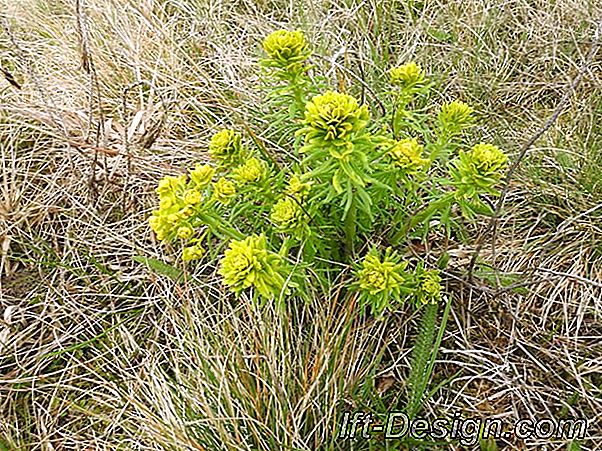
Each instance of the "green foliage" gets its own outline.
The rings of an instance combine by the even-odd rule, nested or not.
[[[411,369],[407,383],[409,390],[409,400],[407,410],[409,416],[412,417],[417,414],[422,404],[422,402],[430,376],[428,369],[433,351],[432,347],[435,334],[437,314],[437,303],[431,303],[426,306],[421,323],[418,336],[413,349],[411,365]]]
[[[231,242],[221,262],[220,273],[224,279],[224,283],[236,293],[253,286],[263,298],[278,296],[283,287],[286,274],[283,270],[282,259],[279,255],[268,250],[266,240],[263,235],[259,236],[254,235],[243,240]]]
[[[167,276],[175,280],[177,280],[182,277],[182,271],[174,267],[159,260],[152,258],[140,256],[134,256],[133,260],[137,262],[146,264],[148,267],[157,273]]]
[[[372,249],[364,258],[356,272],[357,284],[362,296],[362,299],[371,306],[373,312],[378,315],[381,316],[386,308],[391,304],[391,300],[401,303],[405,295],[412,293],[411,286],[411,275],[406,272],[407,262],[401,262],[397,254],[391,248],[387,248],[384,257],[380,260],[377,249]]]
[[[327,286],[351,266],[353,279],[343,289],[351,295],[358,293],[362,306],[378,317],[408,301],[434,312],[441,297],[441,278],[437,269],[428,269],[425,261],[405,258],[404,245],[417,235],[428,236],[434,226],[442,228],[448,236],[460,222],[459,214],[470,221],[480,214],[492,214],[486,197],[499,195],[496,188],[508,157],[494,145],[482,143],[467,149],[464,132],[474,121],[473,109],[457,100],[435,108],[428,102],[431,85],[424,70],[413,62],[389,70],[391,89],[383,94],[385,113],[375,117],[368,106],[351,93],[330,90],[307,62],[312,52],[302,32],[279,30],[269,35],[262,44],[267,57],[261,60],[263,86],[267,94],[261,123],[279,124],[278,148],[257,139],[261,134],[247,126],[245,135],[233,129],[221,129],[210,139],[208,152],[215,165],[198,165],[186,175],[165,177],[158,185],[159,209],[153,212],[149,223],[160,241],[181,243],[184,261],[200,260],[219,241],[230,242],[219,267],[225,285],[236,294],[249,290],[265,300],[295,296],[303,298],[309,284],[295,284],[295,280],[316,278],[314,287]]]

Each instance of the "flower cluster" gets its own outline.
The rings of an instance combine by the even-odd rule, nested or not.
[[[438,120],[441,128],[451,135],[454,135],[459,133],[473,122],[474,118],[473,114],[474,110],[468,105],[460,101],[454,101],[444,104],[441,108],[438,116]]]
[[[388,71],[391,86],[369,98],[378,100],[380,112],[371,118],[368,106],[352,95],[325,88],[326,79],[318,73],[309,76],[310,47],[301,31],[277,30],[264,40],[263,78],[268,100],[260,110],[267,115],[247,121],[247,128],[269,123],[267,131],[247,129],[250,139],[231,128],[218,130],[207,145],[212,165],[197,164],[186,175],[165,177],[158,185],[159,206],[148,221],[159,240],[178,243],[184,261],[196,260],[208,254],[203,246],[220,243],[227,247],[219,263],[219,273],[227,290],[236,294],[246,291],[265,299],[279,298],[294,286],[298,298],[322,294],[317,291],[333,280],[344,280],[344,268],[354,265],[353,283],[348,287],[357,293],[359,301],[379,317],[406,301],[417,305],[436,304],[442,296],[440,271],[425,269],[418,254],[408,262],[392,249],[403,249],[412,236],[427,239],[436,226],[450,241],[461,235],[465,222],[456,220],[460,214],[465,220],[493,213],[488,195],[495,195],[508,159],[505,153],[491,144],[466,145],[464,131],[475,121],[473,108],[459,101],[447,103],[432,115],[431,86],[424,69],[412,61]],[[315,277],[316,284],[294,285],[289,281]],[[370,242],[380,243],[366,255],[358,253]],[[294,256],[295,265],[289,263],[288,256]]]
[[[223,204],[229,204],[232,199],[236,194],[236,188],[235,184],[231,181],[224,177],[220,177],[213,185],[213,198],[217,201]]]
[[[400,302],[405,291],[404,286],[408,278],[405,270],[407,266],[407,262],[401,262],[395,251],[389,247],[381,260],[378,250],[372,249],[364,258],[356,271],[357,286],[362,294],[364,300],[371,305],[373,311],[380,316],[389,305],[392,300]]]
[[[209,153],[212,158],[220,167],[227,168],[231,168],[242,162],[245,157],[245,152],[241,142],[241,135],[230,129],[223,129],[212,137],[209,144]]]
[[[292,65],[300,63],[307,59],[311,53],[308,45],[305,39],[303,32],[297,31],[277,30],[266,37],[263,43],[263,48],[270,58],[269,60],[265,61],[266,65],[284,68],[288,68]]]
[[[225,284],[234,292],[238,294],[247,288],[254,287],[262,297],[267,298],[277,297],[282,290],[285,282],[285,274],[282,259],[279,255],[269,250],[264,235],[253,235],[242,240],[230,242],[229,247],[226,251],[220,265],[219,272]]]
[[[426,79],[425,74],[421,67],[414,62],[409,62],[409,63],[390,69],[389,73],[390,79],[390,84],[404,88],[412,88],[420,85],[424,83]]]
[[[205,254],[205,250],[201,244],[201,240],[196,240],[198,241],[193,242],[191,246],[188,246],[183,249],[182,256],[183,261],[189,261],[201,259]]]
[[[154,211],[149,219],[149,224],[159,240],[171,241],[176,238],[187,239],[193,235],[194,230],[191,224],[191,220],[194,212],[201,200],[202,194],[199,190],[205,187],[194,180],[187,180],[187,175],[182,175],[177,177],[171,176],[164,177],[159,183],[157,190],[159,197],[159,209]]]
[[[401,261],[397,253],[390,248],[387,248],[381,260],[378,250],[372,249],[361,262],[355,274],[356,282],[365,303],[369,305],[377,316],[381,316],[384,311],[392,305],[392,301],[399,303],[406,297],[411,297],[418,307],[425,304],[438,302],[441,298],[441,278],[438,270],[425,270],[421,261],[413,272],[408,272],[408,263]]]
[[[424,270],[421,264],[417,269],[415,277],[416,281],[415,299],[417,306],[430,303],[438,303],[441,298],[441,278],[438,270]]]
[[[362,130],[368,124],[369,112],[365,105],[360,106],[358,101],[353,96],[332,91],[328,91],[312,98],[306,105],[304,127],[300,132],[305,134],[305,144],[311,144],[329,146],[343,146],[348,144],[353,134]]]
[[[418,143],[417,139],[413,138],[407,138],[396,142],[392,148],[388,152],[388,154],[395,166],[409,174],[418,172],[429,166],[430,160],[423,157],[424,147]]]
[[[307,224],[308,219],[307,215],[303,210],[298,200],[292,197],[282,197],[273,207],[270,216],[272,222],[278,230],[284,233],[289,233],[301,239],[307,236],[310,230]]]
[[[506,167],[508,159],[507,155],[497,147],[493,145],[484,143],[476,144],[469,152],[460,151],[458,157],[454,162],[451,172],[455,184],[458,188],[458,195],[469,197],[473,197],[481,192],[493,194],[498,194],[494,187],[499,181],[503,171]]]
[[[244,164],[236,168],[232,171],[234,179],[240,184],[242,185],[250,183],[257,183],[263,180],[263,179],[266,174],[266,169],[263,163],[259,159],[252,157],[247,160]]]
[[[287,189],[286,190],[286,194],[292,196],[299,201],[306,199],[310,192],[313,182],[308,180],[304,181],[305,177],[294,174],[290,177]]]
[[[200,189],[206,187],[210,183],[214,176],[216,171],[213,167],[207,164],[197,164],[193,170],[189,171],[190,178],[196,185]]]
[[[311,173],[317,183],[317,191],[329,199],[342,195],[341,204],[346,206],[342,216],[346,218],[355,197],[359,200],[354,204],[368,215],[371,203],[369,197],[365,192],[365,187],[372,181],[369,175],[371,169],[366,152],[371,150],[373,146],[366,128],[369,118],[368,106],[360,105],[357,99],[350,95],[332,91],[328,91],[322,94],[314,96],[305,106],[304,127],[297,131],[297,135],[304,135],[304,144],[299,151],[307,155],[301,164],[311,167]]]

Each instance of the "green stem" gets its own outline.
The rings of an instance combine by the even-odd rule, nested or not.
[[[446,303],[438,333],[434,344],[432,353],[431,360],[427,369],[426,376],[429,380],[433,371],[438,351],[442,341],[446,326],[450,311],[452,297],[450,296]]]
[[[290,238],[286,237],[283,241],[281,247],[279,251],[279,255],[285,258],[288,254],[291,246],[292,246],[293,242]]]
[[[200,218],[204,223],[208,225],[210,229],[213,233],[226,235],[228,237],[233,239],[240,240],[244,238],[243,234],[237,230],[231,227],[224,225],[219,219],[208,213],[200,215]]]
[[[303,99],[303,93],[297,82],[293,80],[292,84],[294,97],[294,100],[296,104],[296,111],[297,115],[302,116],[305,105],[305,103]]]
[[[351,204],[344,221],[344,227],[346,238],[346,246],[348,255],[351,259],[354,254],[354,243],[356,234],[356,230],[357,208],[355,197],[352,198]]]

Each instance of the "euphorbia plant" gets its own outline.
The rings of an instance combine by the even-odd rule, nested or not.
[[[419,257],[407,258],[410,240],[428,237],[436,226],[450,239],[462,222],[493,213],[486,197],[499,195],[497,188],[508,159],[500,149],[489,143],[466,144],[465,132],[475,120],[473,108],[458,100],[435,107],[428,102],[431,85],[423,68],[413,62],[390,69],[390,90],[384,93],[386,112],[379,116],[351,93],[330,90],[308,62],[311,52],[303,32],[280,30],[269,35],[262,44],[267,57],[261,60],[267,100],[262,111],[264,124],[269,124],[271,142],[257,139],[263,133],[246,124],[246,134],[230,128],[217,131],[210,140],[207,150],[213,164],[198,164],[185,175],[166,177],[158,183],[159,207],[150,218],[151,227],[160,241],[181,244],[183,261],[206,258],[208,248],[224,249],[217,269],[225,287],[234,294],[249,293],[252,298],[264,302],[303,298],[311,284],[318,290],[334,280],[343,280],[343,299],[359,299],[359,309],[381,319],[408,300],[424,311],[412,356],[406,411],[415,416],[422,404],[449,309],[447,301],[438,338],[434,337],[439,303],[443,296],[440,271]]]
[[[261,62],[269,100],[263,112],[286,130],[278,139],[279,146],[293,150],[286,154],[257,141],[258,129],[250,138],[233,129],[221,129],[211,138],[208,149],[213,165],[199,164],[185,176],[164,178],[159,184],[160,205],[149,221],[159,241],[182,242],[185,261],[204,257],[204,248],[221,241],[228,246],[218,270],[226,287],[236,294],[247,291],[266,300],[298,295],[303,287],[290,282],[309,275],[304,269],[310,266],[331,280],[347,268],[352,268],[354,276],[346,291],[359,293],[363,304],[379,318],[408,299],[421,306],[441,297],[440,273],[423,261],[403,259],[405,245],[420,229],[425,237],[435,224],[451,235],[460,215],[470,221],[480,214],[492,214],[485,197],[499,195],[496,186],[507,163],[506,154],[491,144],[466,145],[464,132],[474,121],[474,111],[466,104],[456,101],[435,108],[427,103],[431,85],[422,67],[412,62],[391,69],[386,113],[377,117],[353,94],[325,88],[308,60],[312,52],[302,32],[279,30],[266,37],[263,46],[266,56]]]

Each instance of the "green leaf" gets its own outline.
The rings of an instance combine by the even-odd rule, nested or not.
[[[346,218],[349,211],[353,202],[353,190],[352,185],[349,181],[347,184],[347,190],[346,195],[344,199],[345,205],[344,209],[343,218],[344,219]]]
[[[479,198],[477,196],[471,203],[470,201],[470,206],[472,210],[478,214],[488,216],[492,216],[494,215],[494,211],[491,207],[491,206],[484,202]]]
[[[181,278],[183,274],[181,270],[175,267],[157,259],[148,257],[140,256],[134,256],[133,260],[139,263],[143,263],[156,273],[167,276],[175,280],[177,280]]]
[[[437,263],[437,267],[443,270],[447,268],[448,263],[450,259],[450,255],[448,252],[444,252],[439,258]]]
[[[332,184],[337,194],[341,194],[344,191],[341,185],[339,176],[340,174],[340,170],[337,170],[334,174],[332,178]]]
[[[497,451],[498,447],[496,441],[492,438],[490,437],[486,439],[482,438],[479,439],[479,447],[481,451]]]

